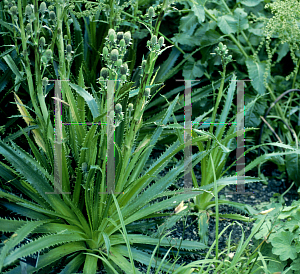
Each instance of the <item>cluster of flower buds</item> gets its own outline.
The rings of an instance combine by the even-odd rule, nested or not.
[[[222,44],[222,42],[219,42],[218,47],[215,49],[216,55],[217,54],[221,57],[223,66],[224,67],[230,62],[233,60],[232,57],[232,55],[228,55],[227,57],[228,51],[227,46]],[[215,53],[210,53],[213,55],[215,54]]]
[[[164,41],[164,37],[161,36],[158,40],[156,35],[153,35],[149,41],[147,41],[147,45],[150,51],[154,51],[158,53],[159,53],[161,48],[164,46],[165,46]]]
[[[103,60],[107,63],[106,68],[102,68],[100,72],[100,76],[99,80],[102,81],[107,80],[108,76],[114,77],[115,75],[119,75],[122,82],[126,81],[126,77],[128,74],[128,65],[123,62],[123,58],[126,52],[127,48],[131,43],[131,33],[128,31],[124,33],[120,31],[116,33],[115,29],[109,29],[108,35],[105,39],[106,41],[104,46],[102,50],[102,54]],[[110,74],[111,71],[111,75]]]

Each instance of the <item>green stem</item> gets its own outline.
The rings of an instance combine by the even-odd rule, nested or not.
[[[27,40],[25,36],[25,31],[23,21],[23,16],[22,5],[21,0],[18,0],[18,9],[20,26],[22,43],[23,53],[25,60],[25,69],[27,78],[28,86],[32,103],[35,111],[39,119],[43,116],[42,115],[40,110],[36,102],[36,100],[33,82],[32,75],[30,67],[30,63],[28,54],[27,49]],[[43,124],[43,120],[40,120],[41,124]]]
[[[218,198],[218,190],[216,182],[217,181],[215,171],[213,160],[211,155],[210,153],[210,158],[212,166],[212,169],[214,177],[214,184],[215,198],[215,202],[216,208],[215,206],[216,216],[216,229],[215,227],[216,233],[216,260],[218,260],[218,235],[219,219],[219,215]],[[217,268],[217,264],[216,262],[216,267],[214,268]]]

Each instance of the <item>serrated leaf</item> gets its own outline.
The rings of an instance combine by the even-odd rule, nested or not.
[[[223,33],[226,34],[236,33],[237,31],[237,20],[230,15],[224,15],[219,18],[218,19],[218,23],[217,21],[218,26]]]
[[[191,9],[194,13],[197,18],[198,18],[198,22],[200,23],[204,22],[205,18],[205,15],[204,6],[201,6],[203,5],[193,3]]]
[[[193,12],[190,12],[187,16],[183,16],[180,21],[179,30],[181,32],[183,32],[187,34],[192,34],[196,27],[198,22],[196,17]]]
[[[249,78],[252,80],[251,83],[254,89],[260,94],[264,94],[265,92],[264,79],[264,75],[266,68],[266,63],[264,62],[258,62],[257,60],[255,61],[251,58],[249,58],[246,60],[246,64],[248,72]]]
[[[98,117],[100,114],[98,108],[98,107],[95,100],[92,95],[87,92],[86,90],[75,84],[69,83],[70,86],[81,96],[82,96],[88,105],[92,113],[94,119]]]

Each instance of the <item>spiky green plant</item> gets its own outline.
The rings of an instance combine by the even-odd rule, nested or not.
[[[38,270],[47,271],[58,261],[64,259],[63,271],[76,272],[82,265],[84,273],[96,273],[100,259],[106,268],[116,273],[120,268],[127,273],[139,273],[133,264],[133,260],[140,260],[144,256],[143,264],[150,264],[150,254],[137,250],[136,246],[155,246],[160,242],[161,247],[178,246],[171,238],[161,240],[158,236],[139,234],[142,223],[149,230],[157,222],[145,224],[143,219],[165,216],[161,211],[167,208],[173,208],[177,203],[199,194],[200,190],[189,193],[164,191],[183,170],[183,165],[169,173],[163,180],[156,181],[152,186],[145,190],[151,181],[167,164],[170,159],[184,147],[177,141],[144,173],[142,173],[145,164],[163,129],[159,127],[139,144],[135,141],[139,129],[142,125],[142,118],[147,99],[144,93],[149,84],[156,58],[154,49],[148,57],[134,109],[130,107],[133,116],[125,114],[126,127],[122,128],[116,125],[116,147],[119,158],[116,162],[115,193],[104,194],[106,187],[106,156],[107,148],[106,137],[107,93],[115,93],[116,102],[120,100],[120,96],[129,92],[130,86],[126,82],[127,71],[124,75],[110,57],[104,58],[109,71],[107,77],[109,83],[101,82],[100,94],[93,90],[93,96],[86,91],[82,68],[79,74],[78,85],[61,81],[62,101],[67,109],[63,109],[62,117],[75,125],[62,125],[61,162],[58,163],[62,171],[61,189],[63,193],[46,194],[53,192],[55,181],[53,173],[56,163],[54,159],[54,141],[48,109],[45,105],[43,91],[47,83],[46,79],[42,80],[43,73],[37,72],[42,87],[37,91],[41,110],[35,102],[37,119],[33,119],[16,93],[15,98],[18,108],[28,126],[37,125],[33,130],[35,143],[26,135],[25,136],[34,155],[30,155],[12,141],[10,145],[0,139],[0,152],[8,162],[1,162],[0,174],[3,179],[23,193],[22,198],[1,188],[0,195],[2,204],[10,210],[28,218],[29,220],[1,219],[0,231],[14,233],[1,249],[0,269],[9,273],[20,272],[20,266],[16,266],[17,259],[41,251],[45,252],[40,257],[37,269],[31,266],[27,268],[28,273]],[[58,33],[54,38],[58,51],[59,73],[60,79],[67,79],[69,75],[68,60],[64,57],[72,52],[64,50],[63,34]],[[57,1],[55,12],[55,21],[57,29],[62,29],[62,22],[64,5]],[[27,57],[25,66],[32,103],[35,99],[31,70]],[[206,248],[207,246],[188,241],[182,241],[180,249],[193,250]],[[178,99],[178,95],[166,111],[161,123],[166,124],[172,114]],[[42,53],[45,57],[44,68],[52,63],[54,50],[49,49]],[[93,126],[78,125],[88,120],[85,114],[86,104],[91,113]],[[21,0],[18,3],[20,29],[24,30]],[[14,249],[24,238],[34,235],[32,242]],[[124,49],[120,50],[110,41],[110,53],[118,49],[120,59],[124,57]],[[196,164],[206,153],[199,153],[193,157]],[[26,49],[26,38],[23,33],[21,38],[24,52]],[[168,197],[165,200],[151,204],[150,202],[159,197]],[[122,109],[119,104],[118,113],[122,119]],[[155,30],[158,31],[161,21],[157,21]],[[170,265],[165,263],[161,269],[167,269]],[[77,101],[71,89],[77,92]],[[171,224],[181,215],[175,215]],[[195,138],[195,142],[208,137]],[[130,42],[130,36],[127,32],[128,46]],[[36,71],[40,68],[37,62]],[[117,83],[112,80],[121,79]]]

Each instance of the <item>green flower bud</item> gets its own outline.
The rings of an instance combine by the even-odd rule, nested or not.
[[[131,39],[131,35],[130,31],[127,31],[124,35],[124,39],[127,45],[129,44]]]
[[[148,16],[151,18],[155,16],[154,8],[151,6],[150,8],[149,6],[148,12]]]
[[[123,66],[120,67],[120,71],[122,75],[126,75],[127,71],[128,71],[128,67],[127,63],[124,63]]]
[[[111,52],[110,57],[112,61],[117,61],[119,54],[119,53],[117,49],[113,49]]]
[[[160,49],[160,45],[158,44],[155,45],[155,50],[159,51]]]
[[[11,14],[13,15],[17,15],[17,6],[12,6],[10,9]]]
[[[112,33],[113,34],[115,35],[116,34],[114,29],[109,29],[108,34],[109,37]]]
[[[42,84],[44,87],[48,85],[48,78],[46,77],[45,76],[42,80]]]
[[[68,23],[70,26],[73,22],[73,19],[71,18],[68,19]]]
[[[52,55],[52,50],[51,49],[47,49],[45,52],[45,55],[48,61],[51,59]]]
[[[30,33],[32,32],[32,28],[31,23],[28,23],[26,26],[26,30],[29,34]]]
[[[161,48],[163,46],[164,42],[164,37],[160,37],[158,41],[158,43],[160,46]]]
[[[117,67],[121,67],[122,63],[122,59],[118,59],[116,63]]]
[[[55,20],[56,19],[56,15],[54,11],[50,11],[49,16],[51,20]]]
[[[122,81],[126,81],[127,80],[126,75],[122,75],[121,78]]]
[[[4,4],[7,5],[8,5],[8,1],[6,0],[4,0]]]
[[[41,58],[41,62],[45,64],[48,62],[47,57],[43,55]]]
[[[147,63],[147,60],[143,60],[142,63],[142,68],[144,71]]]
[[[118,32],[117,35],[117,39],[119,42],[122,38],[123,40],[124,34],[123,32],[122,32]]]
[[[105,57],[108,53],[108,49],[105,45],[105,47],[103,47],[103,54]]]
[[[100,76],[102,76],[105,80],[107,78],[109,74],[109,70],[106,68],[102,68],[100,72]]]
[[[104,81],[105,80],[103,76],[100,76],[99,81]]]
[[[29,16],[32,14],[32,9],[30,5],[27,5],[25,8],[25,13],[28,17]]]
[[[45,45],[45,38],[44,37],[40,37],[39,42],[40,47],[44,47]]]
[[[116,114],[120,114],[122,110],[122,105],[119,103],[118,102],[115,106],[115,112]]]
[[[144,94],[147,99],[150,95],[150,91],[151,92],[150,88],[146,88]]]
[[[68,40],[68,36],[66,35],[64,35],[64,40],[67,41]]]
[[[128,104],[128,109],[130,112],[133,111],[133,104],[131,103]]]
[[[109,36],[109,40],[112,42],[116,41],[115,40],[115,34],[110,34]]]
[[[157,43],[157,36],[154,35],[151,39],[151,42],[153,45]]]
[[[121,47],[125,47],[126,44],[124,39],[121,39],[120,41],[120,45]]]
[[[40,5],[40,12],[44,14],[47,9],[46,3],[44,2],[43,1]]]
[[[66,48],[67,53],[71,53],[72,49],[72,47],[69,43]]]

